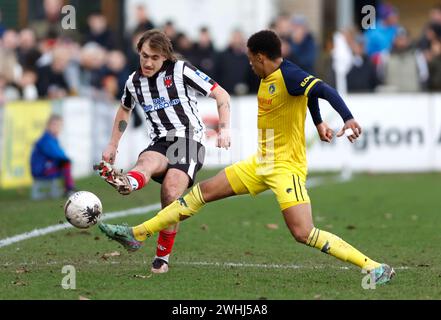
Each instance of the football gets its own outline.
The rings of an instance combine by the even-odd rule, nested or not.
[[[92,226],[96,224],[99,220],[102,213],[102,205],[100,199],[94,194],[90,192],[86,191],[78,191],[70,196],[66,202],[64,208],[65,217],[69,223],[78,228],[84,229]]]

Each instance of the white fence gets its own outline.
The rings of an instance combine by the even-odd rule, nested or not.
[[[310,171],[323,171],[349,169],[356,171],[383,172],[404,172],[441,171],[441,95],[390,94],[392,95],[351,95],[344,98],[363,130],[363,134],[356,143],[350,144],[346,138],[337,138],[330,144],[320,142],[309,115],[306,120],[307,156]],[[110,105],[84,98],[70,98],[61,102],[53,103],[52,110],[63,115],[65,119],[61,142],[72,159],[74,176],[79,177],[91,174],[93,162],[98,162],[110,136],[117,105]],[[210,127],[216,126],[217,110],[215,101],[211,99],[200,99],[198,107],[208,128],[206,143],[207,149],[205,167],[223,167],[246,157],[255,152],[257,144],[257,98],[251,97],[233,98],[231,110],[232,136],[232,146],[230,150],[221,150],[215,147],[216,136]],[[145,124],[135,130],[131,124],[122,138],[117,156],[116,166],[127,169],[135,164],[138,154],[149,144]],[[320,101],[322,116],[337,133],[343,124],[338,114],[324,101]],[[0,144],[9,146],[19,143],[20,136],[8,136],[5,130],[0,130]],[[33,108],[31,112],[39,112]]]

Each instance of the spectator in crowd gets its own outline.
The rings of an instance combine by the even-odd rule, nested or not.
[[[125,84],[130,74],[130,73],[126,66],[126,59],[124,55],[121,51],[115,50],[108,53],[106,61],[105,72],[105,76],[103,80],[103,86],[104,90],[108,93],[111,98],[117,99],[122,96]]]
[[[137,24],[135,28],[135,30],[143,30],[144,32],[155,28],[155,26],[152,22],[149,17],[148,11],[144,4],[137,4],[135,8],[135,18],[137,22]]]
[[[130,70],[135,70],[139,68],[139,54],[138,54],[136,46],[143,33],[146,32],[141,29],[135,29],[135,30],[131,36],[129,43],[126,48],[126,52],[125,52],[127,59],[127,68]]]
[[[217,69],[216,73],[218,81],[222,84],[223,88],[233,95],[239,95],[248,93],[249,89],[247,83],[248,72],[250,68],[246,52],[246,45],[243,33],[239,30],[234,30],[231,36],[228,47],[218,55],[218,57],[216,65]]]
[[[21,79],[20,79],[18,84],[20,89],[20,98],[24,100],[31,101],[36,100],[38,99],[37,78],[37,74],[35,70],[33,69],[24,69],[22,75]]]
[[[203,70],[208,74],[215,74],[215,62],[216,54],[212,40],[209,31],[207,27],[201,27],[199,34],[199,40],[194,45],[193,55],[194,57],[194,66],[201,70]]]
[[[365,43],[363,35],[356,35],[347,39],[353,54],[352,65],[346,77],[347,82],[347,86],[348,92],[354,93],[357,92],[373,92],[378,85],[378,81],[376,69],[374,65],[369,58],[365,52]]]
[[[65,51],[69,53],[68,61],[63,73],[65,79],[68,85],[70,95],[77,95],[81,94],[83,84],[81,82],[81,75],[80,60],[82,47],[81,47],[80,43],[75,42],[68,38],[59,38],[56,45],[62,47]]]
[[[67,82],[64,72],[68,65],[70,58],[70,52],[63,47],[59,46],[53,49],[52,56],[52,60],[50,64],[41,66],[38,69],[38,80],[37,85],[38,93],[40,97],[47,97],[51,99],[59,99],[65,97],[70,93],[70,89]]]
[[[46,129],[42,136],[37,140],[33,148],[31,156],[31,172],[34,179],[33,196],[34,199],[40,199],[45,196],[38,191],[40,182],[42,184],[46,181],[54,181],[59,178],[62,177],[64,181],[64,192],[65,196],[68,196],[75,191],[74,181],[72,177],[71,168],[71,161],[62,148],[59,143],[58,137],[61,132],[63,123],[60,115],[52,115],[49,119],[47,123]],[[52,190],[52,196],[57,193],[56,190]]]
[[[41,55],[41,52],[38,50],[35,32],[32,29],[26,28],[21,30],[19,34],[19,43],[18,50],[17,54],[19,62],[23,68],[31,69],[35,68],[37,62]]]
[[[291,41],[292,31],[292,27],[290,19],[290,15],[283,13],[276,17],[275,21],[271,24],[270,29],[271,29],[279,35],[279,37],[287,41]]]
[[[430,41],[430,45],[424,54],[428,63],[429,71],[428,89],[431,91],[437,91],[441,90],[441,33],[437,25],[432,25],[429,27]]]
[[[105,76],[106,71],[105,67],[107,56],[106,50],[96,43],[90,42],[92,43],[88,43],[82,47],[80,56],[81,74],[81,82],[85,88],[92,87],[92,89],[101,89],[103,84],[103,80]]]
[[[0,104],[13,100],[16,100],[20,98],[20,93],[17,84],[21,76],[21,69],[16,55],[16,51],[18,44],[18,38],[17,33],[13,30],[6,30],[0,40]]]
[[[180,54],[181,55],[192,64],[194,65],[195,63],[195,56],[194,45],[190,38],[184,33],[183,32],[179,32],[176,37],[175,42],[176,40],[176,44],[174,46],[176,53]]]
[[[94,42],[98,44],[104,48],[108,50],[112,50],[116,48],[115,36],[111,30],[109,29],[106,17],[100,12],[95,12],[88,16],[87,20],[89,29],[87,34],[85,38],[85,43]]]
[[[8,85],[17,82],[21,75],[21,68],[18,62],[17,55],[16,51],[18,46],[19,41],[17,32],[10,29],[5,31],[1,40],[0,47],[0,76],[2,76]]]
[[[440,34],[441,28],[441,4],[435,6],[430,10],[428,23],[424,27],[421,37],[418,43],[418,49],[425,51],[430,50],[431,41],[433,38],[433,32]]]
[[[30,100],[34,100],[38,97],[35,85],[37,80],[36,75],[34,70],[29,68],[27,64],[19,64],[20,57],[23,57],[21,49],[24,42],[24,48],[27,44],[26,39],[20,42],[21,36],[20,38],[15,30],[7,30],[3,35],[0,44],[0,76],[2,79],[2,85],[0,90],[2,90],[3,102],[21,99]],[[34,53],[37,55],[38,51]]]
[[[441,50],[440,42],[441,36],[441,5],[431,8],[429,15],[429,22],[425,27],[421,38],[418,43],[419,48],[423,53],[429,68],[429,78],[425,89],[428,89],[432,91],[441,89],[441,62],[440,58]]]
[[[290,42],[282,38],[281,39],[281,49],[282,57],[288,60],[293,61],[295,58],[294,54],[293,56],[291,45]]]
[[[291,19],[292,27],[292,31],[290,39],[291,49],[292,62],[296,63],[300,68],[311,74],[315,74],[315,65],[317,54],[317,47],[313,36],[308,27],[306,18],[300,15],[296,15]]]
[[[9,101],[11,101],[16,100],[20,98],[20,93],[16,86],[9,83],[7,81],[4,76],[3,77],[0,73],[0,105],[1,105]]]
[[[416,50],[412,44],[411,39],[407,30],[403,28],[399,28],[393,44],[392,51],[383,58],[384,82],[385,85],[394,91],[403,92],[417,92],[421,90],[422,86],[428,79],[428,69],[426,61],[422,52]]]
[[[430,24],[427,28],[425,33],[426,39],[429,42],[423,47],[420,46],[421,50],[422,49],[427,61],[431,61],[433,57],[433,47],[441,37],[441,25],[435,24]]]
[[[367,55],[365,51],[365,44],[363,36],[359,35],[349,44],[352,50],[353,56],[352,66],[349,71],[346,77],[347,81],[347,86],[348,92],[354,93],[355,92],[373,92],[378,84],[378,79],[376,69],[374,65],[371,61]]]
[[[399,27],[399,13],[396,8],[389,4],[383,4],[379,6],[378,13],[379,22],[377,24],[376,28],[365,31],[366,49],[367,53],[374,61],[376,65],[380,63],[379,59],[384,52],[388,52],[392,49],[393,43]]]
[[[176,42],[178,33],[174,24],[173,21],[169,20],[167,21],[166,21],[163,27],[163,31],[170,40],[174,48],[176,48]]]

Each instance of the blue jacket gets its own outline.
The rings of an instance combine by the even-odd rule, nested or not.
[[[60,168],[63,163],[70,162],[70,159],[66,155],[59,143],[57,138],[52,135],[47,131],[46,131],[35,144],[32,151],[31,158],[31,168],[32,176],[38,178],[46,178],[48,179],[60,176]]]
[[[291,41],[290,43],[291,49],[291,55],[294,63],[298,65],[302,69],[307,72],[311,74],[315,74],[315,66],[317,54],[318,54],[316,45],[315,40],[311,33],[307,33],[309,34],[304,38],[302,42],[297,44]]]
[[[369,56],[385,51],[390,52],[391,48],[392,48],[395,37],[396,37],[399,26],[386,26],[380,22],[375,29],[368,30],[364,33],[366,44],[366,51]]]

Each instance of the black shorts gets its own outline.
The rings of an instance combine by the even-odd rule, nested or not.
[[[153,180],[161,184],[162,184],[168,169],[174,168],[184,172],[188,175],[190,179],[188,187],[192,186],[196,177],[197,172],[202,168],[205,157],[205,147],[200,143],[190,139],[179,137],[169,138],[163,137],[154,142],[139,154],[149,151],[154,151],[164,155],[168,158],[168,164],[167,171],[161,176],[152,177]]]

